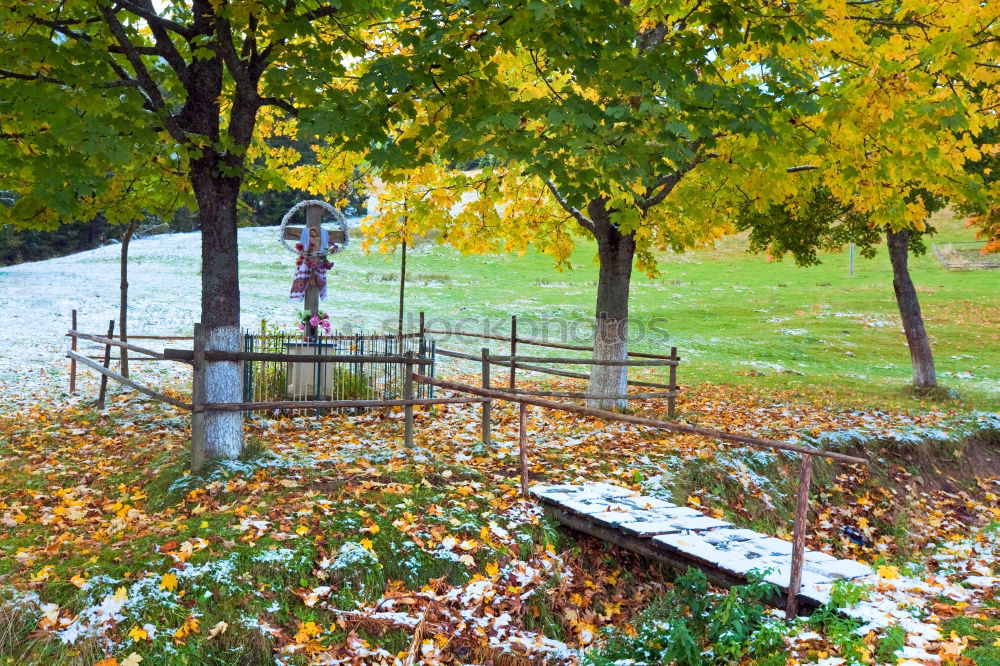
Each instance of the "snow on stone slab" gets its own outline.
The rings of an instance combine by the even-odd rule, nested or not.
[[[648,510],[667,509],[676,509],[683,508],[676,505],[656,497],[642,495],[637,497],[628,497],[622,500],[622,501],[630,504],[640,509]]]
[[[784,555],[790,557],[792,553],[793,547],[791,542],[769,536],[757,535],[756,538],[751,539],[754,548],[777,555]]]
[[[833,589],[833,583],[827,582],[815,583],[803,584],[799,592],[799,596],[813,601],[818,606],[823,606],[830,602]]]
[[[707,541],[713,544],[717,544],[738,542],[742,542],[758,538],[759,534],[751,530],[740,528],[722,528],[707,533],[703,536]]]
[[[657,521],[667,519],[656,511],[637,511],[625,512],[612,510],[588,514],[589,517],[604,523],[616,526],[627,524]]]
[[[666,534],[677,533],[685,530],[673,520],[655,520],[650,520],[634,522],[625,522],[618,525],[621,529],[634,535],[640,537],[649,537]]]
[[[764,576],[764,580],[778,586],[783,590],[787,590],[790,584],[791,566],[790,560],[780,565],[770,567],[772,570]],[[801,572],[801,584],[812,586],[830,582],[829,577],[817,573],[804,568]]]
[[[586,500],[599,500],[641,496],[639,493],[623,487],[601,482],[582,485],[546,485],[540,484],[531,487],[530,492],[536,495],[557,501],[565,499]]]
[[[835,559],[832,561],[822,561],[812,563],[816,568],[826,573],[832,578],[848,580],[871,575],[873,572],[870,566],[855,561],[842,559]]]

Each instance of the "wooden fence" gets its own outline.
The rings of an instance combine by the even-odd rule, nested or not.
[[[142,336],[142,339],[189,339],[193,341],[193,349],[166,349],[160,352],[116,339],[113,319],[105,336],[85,333],[72,328],[67,334],[71,340],[67,356],[70,360],[70,392],[76,392],[77,363],[96,371],[102,376],[96,405],[101,410],[105,409],[108,379],[113,380],[161,402],[189,412],[200,422],[204,414],[211,412],[297,410],[325,410],[351,408],[379,408],[400,406],[404,408],[404,438],[407,446],[413,446],[414,422],[413,407],[444,404],[488,403],[488,399],[476,397],[443,397],[421,398],[414,395],[414,370],[432,367],[433,360],[410,351],[397,355],[288,354],[282,353],[206,350],[206,333],[200,324],[195,324],[195,335],[191,337],[176,337]],[[218,361],[250,362],[259,361],[290,363],[345,363],[358,364],[367,362],[399,365],[404,379],[401,399],[287,400],[212,403],[205,396],[205,371],[208,363]],[[176,399],[111,369],[112,349],[133,352],[144,360],[185,363],[193,368],[191,403]],[[78,340],[90,341],[104,346],[103,363],[78,352]],[[192,448],[196,449],[203,435],[193,423]],[[76,311],[71,318],[76,325]]]
[[[358,356],[289,354],[208,350],[205,346],[206,337],[202,325],[196,324],[193,350],[168,349],[159,352],[113,338],[115,323],[111,320],[107,336],[101,336],[70,329],[71,348],[66,354],[71,360],[71,390],[75,391],[75,370],[77,362],[95,370],[102,376],[97,408],[104,409],[108,378],[112,379],[160,401],[192,413],[192,451],[203,450],[204,414],[214,411],[248,411],[286,409],[334,409],[348,407],[404,407],[404,438],[407,446],[413,446],[414,432],[413,407],[419,405],[482,403],[481,433],[483,444],[491,444],[491,407],[494,400],[517,403],[519,410],[519,459],[522,494],[527,498],[530,474],[526,410],[529,405],[677,433],[697,435],[759,448],[792,452],[801,457],[794,526],[790,583],[786,607],[789,617],[797,614],[805,541],[805,533],[814,456],[854,464],[868,464],[865,459],[834,452],[696,426],[617,413],[569,403],[551,401],[524,391],[496,390],[489,386],[489,368],[494,363],[506,364],[531,361],[532,357],[503,356],[492,357],[486,348],[482,352],[483,386],[478,387],[428,376],[413,370],[430,366],[431,362],[409,351],[405,355],[372,357],[381,362],[402,364],[404,373],[404,397],[398,400],[279,401],[269,402],[209,403],[204,396],[204,376],[207,363],[214,361],[281,361],[291,363],[325,363],[366,359]],[[186,403],[145,386],[110,369],[112,348],[131,351],[151,360],[179,362],[191,365],[193,369],[192,403]],[[414,385],[418,383],[453,391],[468,397],[420,399],[414,398]],[[77,352],[77,339],[105,345],[103,365]],[[634,361],[609,362],[644,366],[656,363],[676,368],[677,359],[646,354]],[[580,359],[550,359],[546,362],[576,362]]]
[[[500,341],[508,343],[510,351],[509,355],[494,355],[487,347],[482,348],[480,356],[437,347],[436,353],[446,357],[482,363],[483,388],[489,388],[489,365],[505,366],[509,371],[507,390],[512,393],[520,393],[542,397],[555,397],[579,399],[630,400],[667,399],[669,418],[674,419],[676,411],[676,401],[680,388],[677,383],[677,369],[681,360],[675,347],[671,347],[670,356],[643,352],[628,352],[628,360],[597,360],[590,358],[567,358],[536,356],[522,356],[517,354],[518,346],[525,345],[564,350],[594,352],[593,346],[553,342],[519,336],[517,332],[517,316],[511,316],[510,336],[456,330],[450,331],[425,327],[425,313],[420,311],[419,320],[420,332],[426,334],[448,335]],[[589,379],[590,374],[569,370],[546,367],[540,363],[556,365],[574,365],[581,366],[612,365],[622,367],[669,367],[668,384],[628,379],[627,386],[662,389],[666,391],[607,395],[601,395],[582,392],[525,390],[516,388],[517,369],[526,371],[577,379]]]

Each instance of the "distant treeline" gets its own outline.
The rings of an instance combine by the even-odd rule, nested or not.
[[[7,225],[0,225],[0,267],[77,253],[119,241],[125,228],[108,222],[99,214],[95,219],[65,224],[53,231],[19,230]],[[240,227],[277,225],[288,210],[299,201],[315,197],[301,190],[243,193],[237,221]],[[139,230],[155,228],[156,233],[197,231],[200,227],[197,211],[182,207],[168,221],[149,215],[138,224]],[[347,216],[366,215],[366,194],[353,186],[339,193],[330,203],[346,199],[348,204],[342,208]]]

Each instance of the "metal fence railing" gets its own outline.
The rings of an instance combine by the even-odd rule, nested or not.
[[[244,352],[324,356],[354,356],[358,361],[312,362],[290,363],[280,360],[243,360],[244,402],[322,400],[392,400],[400,398],[404,392],[402,366],[393,360],[412,351],[414,358],[431,361],[427,371],[434,373],[434,346],[418,334],[392,335],[364,334],[340,334],[322,335],[305,342],[301,336],[279,332],[244,332]],[[420,385],[416,398],[433,398],[433,388]],[[387,357],[385,361],[376,360],[381,356]]]

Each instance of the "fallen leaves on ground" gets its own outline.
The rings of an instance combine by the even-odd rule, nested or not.
[[[204,479],[185,474],[188,418],[152,403],[122,395],[103,417],[82,407],[40,406],[0,416],[0,579],[6,599],[27,613],[15,645],[0,647],[28,663],[83,646],[106,665],[181,654],[193,661],[220,649],[281,656],[285,663],[575,663],[607,626],[622,627],[667,585],[662,574],[641,558],[588,538],[572,538],[544,519],[536,505],[519,497],[517,409],[494,404],[493,447],[480,444],[478,406],[449,405],[418,411],[416,444],[411,450],[402,443],[402,411],[256,418],[246,428],[252,459],[222,464]],[[528,421],[532,481],[605,481],[655,493],[757,529],[788,536],[797,457],[531,407]],[[815,487],[809,546],[876,563],[887,586],[919,574],[951,584],[976,576],[996,577],[996,549],[977,528],[1000,518],[1000,484],[989,474],[924,488],[930,472],[918,476],[895,456],[866,470],[824,464]],[[690,422],[735,432],[850,449],[866,439],[886,443],[877,456],[925,431],[953,429],[983,417],[942,412],[894,413],[836,409],[777,395],[706,385],[685,392],[680,411]],[[965,648],[961,638],[942,635],[924,645],[927,653],[955,659]],[[980,607],[935,609],[926,591],[914,593],[931,618],[994,612]],[[837,653],[823,637],[793,655]],[[647,401],[637,411],[662,417],[662,410]]]

